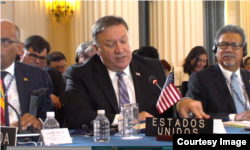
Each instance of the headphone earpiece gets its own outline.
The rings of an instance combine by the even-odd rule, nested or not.
[[[243,51],[243,57],[247,56],[247,52],[248,54],[247,49],[247,43],[246,43],[244,48]]]
[[[212,49],[213,53],[216,53],[217,51],[217,46],[215,44]]]

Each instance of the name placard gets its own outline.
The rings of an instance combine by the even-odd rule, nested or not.
[[[60,128],[58,129],[45,129],[41,130],[42,137],[43,139],[44,145],[52,145],[65,144],[72,143],[72,139],[70,137],[69,132],[67,128]]]
[[[146,128],[145,135],[148,136],[168,135],[179,134],[212,134],[213,132],[213,120],[211,119],[195,119],[175,118],[146,118]]]
[[[18,128],[14,127],[1,126],[0,136],[1,142],[1,146],[16,146],[16,141],[17,129]]]

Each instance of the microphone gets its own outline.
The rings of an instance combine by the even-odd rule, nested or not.
[[[154,76],[150,76],[149,78],[149,82],[155,85],[157,85],[157,87],[161,90],[163,89],[158,85],[158,81],[156,77]]]
[[[154,76],[150,76],[149,78],[149,82],[155,85],[157,85],[157,86],[161,91],[162,89],[158,84],[157,78]],[[176,107],[177,106],[173,105],[173,118],[177,118],[177,114]]]
[[[25,143],[31,141],[38,141],[38,139],[40,135],[41,134],[37,132],[36,134],[34,131],[34,127],[32,125],[27,127],[27,130],[29,127],[29,130],[25,131],[22,131],[21,128],[21,121],[20,116],[16,109],[7,101],[6,100],[6,105],[11,107],[14,111],[16,114],[18,118],[18,125],[17,138],[17,142],[19,145],[21,141],[21,143],[23,142]]]

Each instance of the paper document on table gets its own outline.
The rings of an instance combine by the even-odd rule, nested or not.
[[[249,126],[250,126],[250,121],[229,121],[227,122],[223,122],[223,124],[224,126],[237,127],[243,128]]]
[[[213,133],[221,134],[226,133],[226,131],[224,127],[221,119],[213,119]]]

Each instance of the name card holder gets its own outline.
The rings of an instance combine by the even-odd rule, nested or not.
[[[43,144],[49,146],[51,145],[66,144],[72,143],[72,140],[69,133],[68,128],[60,128],[58,129],[45,129],[41,130],[42,140],[43,138]]]
[[[16,138],[17,133],[17,129],[16,127],[2,126],[1,125],[0,136],[1,142],[1,146],[16,146],[16,144],[17,136]]]
[[[145,135],[148,136],[168,135],[179,134],[213,134],[214,123],[213,119],[194,119],[176,118],[146,118],[146,130]]]

